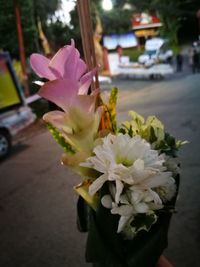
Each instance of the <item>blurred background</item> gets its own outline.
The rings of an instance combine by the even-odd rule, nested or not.
[[[76,225],[76,197],[73,186],[80,182],[80,178],[60,164],[61,150],[47,131],[42,119],[44,113],[56,107],[37,95],[40,79],[34,74],[30,66],[29,58],[32,53],[41,53],[51,58],[58,49],[74,40],[80,54],[84,58],[76,0],[0,0],[0,201],[0,267],[65,267],[91,266],[84,258],[86,235],[78,232]],[[189,144],[183,147],[179,156],[181,164],[181,182],[179,198],[177,202],[177,212],[173,217],[169,234],[169,246],[164,253],[176,267],[199,267],[199,262],[200,184],[199,180],[200,176],[199,154],[200,148],[199,136],[200,132],[200,87],[200,4],[198,0],[90,0],[90,13],[92,21],[94,46],[101,90],[109,92],[114,85],[120,89],[118,103],[118,122],[127,119],[128,110],[135,110],[145,116],[153,114],[161,119],[169,132],[179,139],[188,140]]]

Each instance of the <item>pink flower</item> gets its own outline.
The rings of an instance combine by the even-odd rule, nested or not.
[[[81,81],[89,79],[90,79],[91,82],[91,75],[87,75],[90,73],[86,73],[87,67],[84,61],[80,58],[80,54],[79,52],[75,47],[74,41],[72,39],[71,41],[71,45],[67,45],[60,49],[54,56],[51,60],[44,56],[36,53],[32,54],[30,58],[30,62],[33,69],[38,76],[42,78],[45,78],[51,81],[53,80],[60,79],[71,79],[75,81]]]
[[[89,112],[93,112],[95,109],[96,99],[98,91],[99,90],[95,90],[92,95],[88,95],[82,94],[80,93],[88,90],[88,87],[86,83],[81,85],[80,83],[71,79],[58,79],[53,81],[47,82],[42,86],[38,93],[39,95],[48,100],[55,103],[58,107],[62,108],[65,112],[68,112],[70,108],[75,106],[76,107],[84,111]]]
[[[67,142],[71,144],[76,151],[83,151],[91,154],[94,144],[94,143],[98,130],[102,112],[101,108],[96,109],[96,102],[98,95],[98,89],[94,91],[91,95],[87,95],[89,87],[92,81],[93,76],[96,70],[86,72],[87,67],[83,60],[81,59],[78,51],[74,46],[74,41],[72,41],[70,45],[61,48],[51,60],[39,54],[32,54],[30,60],[31,65],[33,69],[40,77],[48,79],[49,81],[44,83],[38,93],[41,96],[61,107],[63,111],[53,111],[46,114],[43,117],[45,121],[53,125],[61,134],[65,138]]]
[[[59,50],[51,60],[42,55],[38,54],[32,54],[30,58],[30,62],[33,69],[41,78],[45,78],[49,80],[49,82],[45,82],[41,88],[38,93],[41,96],[54,103],[61,108],[66,112],[69,110],[70,106],[74,106],[77,105],[80,109],[84,108],[84,111],[90,111],[94,110],[95,103],[96,97],[90,96],[81,97],[81,95],[87,95],[88,89],[92,81],[93,76],[96,70],[95,69],[89,72],[86,72],[87,67],[83,60],[82,60],[78,51],[75,47],[73,39],[70,45],[65,46]]]

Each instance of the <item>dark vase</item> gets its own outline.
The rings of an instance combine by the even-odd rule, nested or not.
[[[172,213],[168,212],[161,212],[156,223],[152,225],[150,230],[148,232],[143,230],[138,233],[132,240],[124,240],[121,235],[117,234],[117,229],[119,217],[116,215],[112,215],[109,210],[101,206],[100,206],[96,212],[91,209],[84,203],[83,199],[79,199],[78,203],[79,229],[82,230],[87,231],[88,235],[86,249],[86,261],[93,263],[93,267],[155,267],[159,258],[168,244],[168,230]],[[171,201],[167,203],[170,207],[174,207],[176,200],[177,193],[176,195]],[[179,176],[176,177],[177,189],[178,193],[179,180]]]

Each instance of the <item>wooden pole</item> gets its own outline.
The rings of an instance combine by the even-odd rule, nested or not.
[[[77,6],[79,18],[80,29],[82,41],[84,56],[87,65],[89,69],[90,70],[91,70],[96,67],[97,67],[95,52],[94,45],[93,34],[92,23],[90,13],[90,4],[89,0],[77,0]],[[91,86],[93,91],[95,88],[99,88],[98,74],[96,71],[95,79],[95,83],[91,83],[93,84]]]
[[[17,32],[18,37],[19,51],[20,58],[22,69],[23,76],[24,82],[24,92],[27,97],[30,94],[29,89],[28,83],[28,79],[26,67],[26,59],[24,45],[23,35],[21,23],[21,19],[19,7],[17,0],[14,0],[14,4],[16,20]]]

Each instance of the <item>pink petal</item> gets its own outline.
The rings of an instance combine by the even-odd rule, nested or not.
[[[80,79],[83,75],[83,73],[84,75],[87,69],[87,67],[85,63],[82,59],[79,59],[78,62],[76,70],[76,80],[80,80]]]
[[[66,113],[65,113],[61,111],[50,111],[52,112],[47,112],[49,113],[44,114],[43,118],[46,122],[50,123],[55,127],[60,130],[61,130],[64,125],[65,125],[66,120],[65,116],[66,118]]]
[[[65,111],[67,111],[69,107],[73,101],[74,98],[77,94],[79,85],[76,81],[69,79],[58,79],[53,81],[47,82],[42,86],[38,93],[40,96],[54,103]]]
[[[65,112],[57,110],[55,111],[51,111],[44,114],[43,118],[54,118],[56,121],[57,119],[60,120],[61,119],[62,121],[65,115]]]
[[[93,71],[88,72],[83,76],[82,76],[80,80],[81,86],[79,89],[79,94],[87,94],[89,86],[90,86],[94,75],[96,72],[96,68],[92,70]]]
[[[52,80],[56,79],[56,77],[48,67],[50,60],[44,56],[36,53],[35,53],[30,56],[30,63],[32,68],[36,73],[39,77],[49,79],[47,80]]]
[[[79,53],[77,54],[78,56],[77,60],[76,75],[76,80],[78,80],[79,81],[83,74],[86,72],[87,68],[87,67],[84,61],[80,58],[80,54],[78,50],[77,49],[75,50]],[[75,47],[75,43],[73,39],[71,39],[71,46]]]
[[[97,97],[93,95],[94,96],[90,95],[77,95],[73,100],[73,105],[82,110],[85,112],[94,112],[95,110],[96,103],[96,99]]]
[[[80,59],[80,55],[78,50],[74,47],[74,43],[72,40],[72,45],[67,45],[60,49],[52,59],[50,62],[49,67],[58,71],[63,78],[69,78],[79,80],[80,78],[86,70],[86,64]]]

